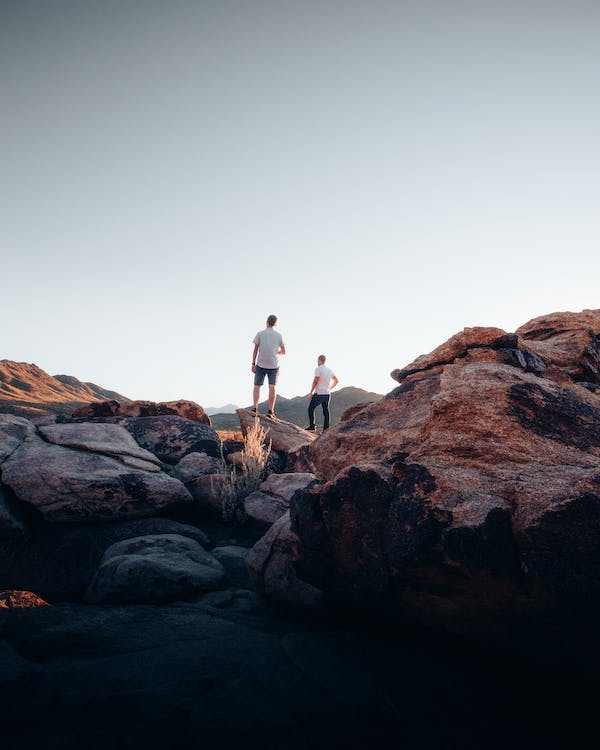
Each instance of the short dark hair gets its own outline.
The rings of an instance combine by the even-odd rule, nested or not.
[[[269,326],[273,326],[276,324],[277,320],[277,316],[276,316],[272,314],[267,317],[267,323]]]
[[[326,360],[326,356],[323,354],[322,354],[318,356],[318,360],[322,360],[324,363]]]

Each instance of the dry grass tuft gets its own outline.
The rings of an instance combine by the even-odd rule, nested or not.
[[[229,481],[224,482],[216,487],[212,485],[213,492],[221,499],[223,517],[224,521],[233,521],[242,524],[246,519],[244,508],[244,499],[250,494],[259,488],[265,477],[267,464],[271,451],[271,441],[267,441],[267,430],[261,426],[257,416],[253,424],[243,439],[244,445],[242,452],[241,468],[238,472],[235,466],[230,467],[225,460],[221,442],[221,473],[229,476]]]

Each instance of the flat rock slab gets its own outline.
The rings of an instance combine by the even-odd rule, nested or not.
[[[37,437],[26,440],[2,465],[2,481],[11,488],[19,500],[36,508],[50,522],[92,522],[100,520],[139,518],[154,515],[161,509],[192,503],[191,495],[182,483],[162,472],[154,473],[128,468],[116,459],[99,454],[49,444]]]
[[[131,434],[137,443],[143,448],[149,451],[166,463],[176,464],[186,455],[196,452],[202,452],[215,457],[219,457],[220,440],[216,431],[211,427],[192,420],[177,416],[153,416],[125,419],[121,423]]]
[[[159,471],[162,465],[159,459],[152,453],[140,447],[129,432],[119,424],[99,423],[84,423],[53,424],[39,427],[40,434],[48,441],[54,444],[104,454],[118,459],[127,465],[131,465],[135,468],[151,471]]]
[[[272,450],[288,453],[313,442],[317,437],[316,433],[307,431],[289,422],[277,419],[271,419],[262,414],[257,417],[247,409],[236,409],[238,415],[242,432],[245,436],[255,423],[255,419],[258,419],[260,426],[267,431],[267,440],[271,442]]]
[[[107,549],[97,572],[88,589],[85,598],[89,603],[110,602],[153,603],[183,599],[220,588],[225,578],[224,568],[218,560],[203,549],[198,542],[183,536],[167,534],[143,536],[118,542]]]

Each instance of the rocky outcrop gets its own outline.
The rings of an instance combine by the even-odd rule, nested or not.
[[[214,457],[219,457],[220,440],[216,431],[211,427],[192,420],[177,416],[151,416],[136,418],[127,418],[120,423],[128,430],[138,444],[155,455],[162,461],[174,465],[189,453],[202,452]]]
[[[106,550],[99,568],[88,589],[85,600],[91,603],[110,602],[151,603],[183,599],[220,588],[226,574],[221,563],[203,549],[198,542],[183,536],[163,534],[139,537],[118,542]]]
[[[164,473],[130,468],[117,459],[101,454],[50,444],[34,435],[24,441],[2,464],[2,483],[11,488],[18,500],[38,511],[47,521],[72,523],[144,517],[154,515],[160,510],[189,504],[192,500],[191,495],[182,483]]]
[[[305,430],[289,422],[277,419],[271,419],[261,414],[257,417],[247,409],[238,409],[237,413],[244,437],[255,423],[255,419],[259,420],[260,426],[267,431],[267,441],[271,441],[271,446],[274,451],[289,453],[313,442],[316,438],[316,434]]]
[[[178,416],[210,426],[211,422],[210,417],[205,412],[202,406],[193,401],[185,400],[162,402],[155,402],[142,400],[128,401],[107,400],[99,402],[94,402],[78,408],[72,413],[72,417],[78,419],[86,419],[112,417],[147,417],[171,415]]]
[[[593,392],[599,382],[597,364],[600,359],[600,310],[538,317],[511,335],[497,329],[467,329],[431,353],[392,374],[401,384],[381,402],[370,404],[302,450],[310,467],[324,482],[296,495],[292,504],[288,553],[280,542],[279,556],[286,556],[300,579],[322,590],[329,600],[348,603],[367,609],[394,611],[423,622],[460,630],[508,627],[526,617],[600,607],[600,398]],[[254,568],[255,580],[273,595],[289,602],[289,594],[273,576],[266,585],[270,562]]]

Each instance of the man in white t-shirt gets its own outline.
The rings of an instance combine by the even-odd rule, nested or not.
[[[321,405],[324,418],[323,432],[330,427],[330,415],[329,411],[330,393],[333,388],[337,385],[339,381],[337,377],[330,368],[325,365],[326,359],[325,355],[319,355],[310,392],[308,395],[310,401],[308,409],[309,425],[306,429],[310,431],[316,431],[314,415],[315,410],[317,406]]]
[[[252,360],[252,371],[254,375],[253,404],[252,412],[257,415],[260,390],[266,376],[268,377],[269,391],[267,417],[275,418],[274,408],[276,397],[276,386],[279,370],[279,361],[278,356],[286,353],[285,346],[281,334],[275,330],[278,318],[274,315],[269,315],[266,322],[266,328],[256,334],[253,341],[254,345]]]

